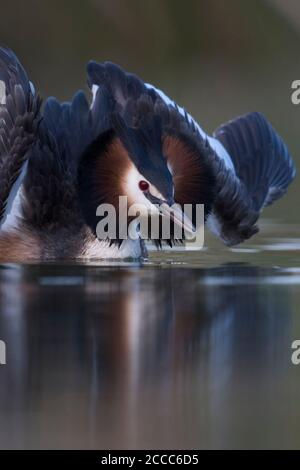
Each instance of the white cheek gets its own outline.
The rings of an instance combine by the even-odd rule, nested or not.
[[[128,204],[144,204],[148,208],[152,205],[147,199],[142,192],[139,187],[139,181],[144,179],[141,174],[137,171],[135,167],[132,167],[126,176],[125,185],[125,194],[128,198]]]
[[[137,204],[141,204],[150,209],[152,205],[148,199],[145,196],[138,186],[135,188],[131,188],[131,189],[128,193],[128,201],[130,205],[130,203]]]
[[[146,179],[135,169],[137,168],[133,167],[126,176],[125,185],[125,194],[128,198],[128,204],[140,204],[144,205],[147,209],[157,211],[156,207],[145,197],[144,193],[140,190],[139,185],[139,181]],[[150,193],[158,197],[162,198],[161,194],[150,184]]]

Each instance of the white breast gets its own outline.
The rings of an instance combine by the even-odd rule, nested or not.
[[[108,242],[96,239],[87,246],[82,256],[83,259],[124,259],[126,258],[139,259],[142,255],[140,240],[132,240],[130,239],[124,240],[120,248],[114,244],[110,246]]]

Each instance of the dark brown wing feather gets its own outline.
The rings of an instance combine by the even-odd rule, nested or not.
[[[236,177],[232,172],[224,171],[218,173],[217,184],[217,196],[214,206],[213,211],[218,220],[220,227],[220,237],[230,246],[241,242],[249,238],[259,230],[255,224],[264,206],[269,205],[283,195],[294,178],[296,173],[294,164],[286,145],[282,139],[263,115],[259,113],[251,113],[239,117],[221,126],[215,131],[214,135],[223,145],[231,156],[236,172]]]
[[[39,112],[41,101],[38,96],[33,95],[28,78],[22,66],[14,54],[10,50],[1,48],[0,51],[0,79],[5,88],[0,107],[0,222],[5,211],[8,198],[12,187],[19,175],[23,164],[27,157],[28,151],[35,140],[40,117]]]
[[[96,106],[102,108],[101,114],[94,117],[83,92],[79,91],[74,97],[71,103],[62,104],[52,97],[47,100],[44,111],[43,120],[40,125],[36,143],[32,148],[29,155],[28,170],[24,182],[24,192],[23,215],[26,222],[34,230],[49,230],[54,231],[61,227],[70,227],[70,231],[75,227],[80,227],[83,223],[81,211],[78,197],[77,178],[78,167],[81,156],[98,135],[105,131],[108,125],[106,119],[109,105],[106,94],[98,96]]]

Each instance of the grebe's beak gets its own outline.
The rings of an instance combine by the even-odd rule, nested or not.
[[[168,201],[159,198],[154,196],[149,192],[145,193],[145,195],[151,203],[157,206],[160,213],[167,217],[184,230],[192,234],[196,234],[196,229],[194,225],[190,219],[182,210],[179,204],[176,204],[174,200],[170,198]]]
[[[178,204],[174,204],[170,205],[168,203],[164,202],[160,207],[160,212],[165,216],[170,218],[173,222],[184,230],[192,234],[196,233],[196,229],[194,225],[188,216],[187,217]]]

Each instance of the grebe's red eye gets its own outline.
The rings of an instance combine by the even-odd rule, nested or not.
[[[149,183],[147,181],[143,180],[142,180],[140,181],[139,182],[139,187],[141,191],[147,191],[149,188]]]

